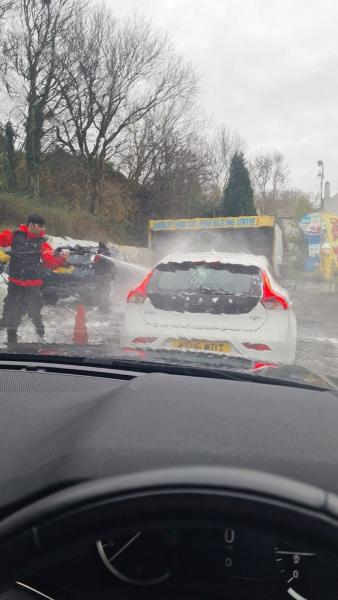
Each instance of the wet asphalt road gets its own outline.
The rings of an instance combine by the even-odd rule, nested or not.
[[[113,306],[109,314],[103,313],[97,309],[93,308],[87,309],[85,313],[88,341],[92,344],[105,344],[114,353],[119,346],[118,342],[119,338],[118,333],[124,306],[120,303]],[[71,344],[73,340],[76,312],[76,305],[72,302],[61,302],[54,306],[45,306],[42,312],[45,326],[45,342],[51,344]],[[27,344],[39,342],[39,340],[32,325],[27,316],[25,316],[18,330],[18,342]],[[4,330],[0,330],[0,349],[6,345],[6,334]]]
[[[290,296],[297,319],[298,333],[296,363],[318,373],[338,376],[338,284],[335,286],[313,279],[310,275],[302,274],[287,281],[283,284],[289,291]],[[94,344],[103,343],[109,355],[119,354],[119,330],[124,308],[124,303],[120,300],[112,306],[111,312],[107,315],[94,308],[86,310],[86,318],[89,342]],[[43,313],[46,330],[46,343],[71,344],[73,335],[76,309],[73,302],[63,302],[54,307],[44,307]],[[18,332],[20,341],[27,343],[33,343],[38,341],[34,329],[26,316]],[[5,347],[5,332],[0,329],[0,349]]]
[[[303,274],[297,277],[297,280],[287,282],[286,286],[289,290],[290,296],[297,319],[298,331],[296,363],[320,374],[338,376],[338,283],[332,285]]]

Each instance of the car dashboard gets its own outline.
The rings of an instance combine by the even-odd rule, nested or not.
[[[124,600],[138,600],[155,598],[187,600],[199,598],[231,598],[242,600],[249,598],[306,600],[314,598],[336,598],[338,587],[337,562],[299,541],[237,523],[229,523],[223,528],[195,528],[139,531],[120,538],[108,538],[86,547],[75,557],[42,571],[33,578],[25,578],[16,584],[20,590],[33,590],[51,598],[94,600],[98,598],[104,600],[114,598]]]
[[[84,481],[95,482],[104,478],[168,468],[194,469],[198,466],[243,469],[280,476],[337,494],[338,418],[337,396],[331,392],[237,381],[156,373],[141,373],[69,367],[42,363],[24,367],[14,363],[0,372],[0,400],[2,404],[2,432],[0,450],[6,461],[0,461],[0,476],[3,491],[0,506],[0,521],[34,498],[43,498],[52,490],[66,489],[69,485]],[[281,528],[271,528],[245,519],[245,511],[241,520],[225,519],[217,524],[197,522],[188,526],[176,525],[163,528],[150,521],[142,528],[114,537],[107,531],[99,540],[81,545],[72,556],[59,556],[52,564],[18,578],[15,585],[4,593],[4,598],[24,598],[26,594],[55,599],[144,599],[267,598],[307,600],[336,598],[338,593],[338,559],[296,534],[291,536]]]

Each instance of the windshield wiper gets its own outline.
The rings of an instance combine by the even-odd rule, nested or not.
[[[149,372],[151,371],[190,376],[196,376],[206,378],[253,382],[264,384],[288,387],[292,387],[317,391],[330,391],[338,396],[338,390],[330,381],[323,378],[323,385],[318,385],[311,383],[275,377],[270,377],[266,375],[258,374],[250,371],[231,369],[224,369],[209,367],[197,366],[189,364],[166,364],[148,361],[140,364],[140,367]]]
[[[316,385],[311,383],[296,381],[289,379],[285,379],[258,374],[249,371],[232,369],[217,369],[210,367],[204,367],[187,364],[182,365],[176,364],[165,364],[147,361],[146,363],[142,363],[140,367],[147,371],[163,372],[172,374],[176,374],[188,376],[197,376],[205,378],[232,380],[233,381],[241,381],[254,382],[264,384],[291,387],[321,391],[325,391],[329,390],[338,395],[338,390],[332,385],[327,382],[327,386]]]
[[[323,378],[323,385],[272,376],[263,375],[244,370],[228,369],[199,366],[188,364],[183,364],[130,359],[114,359],[106,356],[93,358],[86,356],[71,356],[59,355],[45,356],[15,353],[11,354],[0,354],[0,367],[2,359],[4,363],[2,367],[6,368],[6,362],[11,363],[17,362],[22,364],[23,360],[33,366],[43,364],[48,370],[48,363],[51,369],[55,368],[58,364],[73,367],[89,368],[122,371],[131,371],[135,374],[150,373],[164,373],[176,375],[193,376],[214,379],[219,379],[235,381],[250,382],[318,391],[330,391],[338,396],[338,390],[330,380]]]

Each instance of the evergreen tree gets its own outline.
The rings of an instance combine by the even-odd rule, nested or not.
[[[256,215],[256,211],[253,199],[253,191],[251,185],[249,172],[246,166],[244,156],[242,152],[236,152],[231,160],[229,179],[224,191],[222,200],[219,209],[219,214],[223,216],[231,216]]]

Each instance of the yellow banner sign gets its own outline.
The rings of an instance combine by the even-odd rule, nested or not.
[[[272,216],[266,215],[260,215],[258,216],[222,217],[185,219],[167,220],[149,220],[149,230],[156,232],[161,231],[196,230],[211,229],[238,228],[273,227],[276,219]]]
[[[332,214],[324,214],[324,236],[323,234],[324,239],[323,241],[329,244],[329,248],[330,248],[333,261],[336,266],[338,266],[338,215]]]

